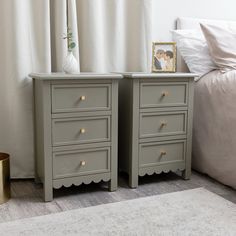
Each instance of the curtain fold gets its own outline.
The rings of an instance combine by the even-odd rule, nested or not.
[[[12,177],[30,177],[34,176],[34,165],[33,124],[32,101],[32,83],[27,74],[32,71],[50,72],[51,68],[50,38],[49,21],[49,8],[48,1],[33,1],[29,0],[15,1],[0,1],[0,83],[0,151],[11,153],[11,171]]]
[[[11,176],[17,178],[34,177],[34,134],[32,81],[27,75],[32,72],[58,72],[62,71],[63,60],[67,54],[67,41],[62,39],[67,30],[66,0],[9,0],[0,2],[0,119],[0,152],[7,152],[11,154]],[[150,71],[151,65],[151,0],[101,0],[97,1],[91,0],[68,0],[69,11],[68,23],[73,33],[77,46],[73,52],[79,63],[81,72],[108,72],[117,71],[121,72],[132,71]]]
[[[151,62],[151,0],[102,0],[98,1],[88,0],[79,0],[77,3],[78,27],[80,51],[80,61],[81,71],[101,72],[114,71],[149,71]]]

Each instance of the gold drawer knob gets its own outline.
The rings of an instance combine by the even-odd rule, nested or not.
[[[81,161],[80,164],[81,166],[85,166],[86,164],[86,162],[85,161]]]
[[[80,99],[82,101],[83,101],[87,98],[85,96],[81,96]]]
[[[165,97],[169,95],[169,92],[167,91],[163,91],[162,93],[162,97]]]
[[[167,126],[167,122],[166,121],[162,121],[161,123],[161,127]]]
[[[168,153],[166,151],[162,151],[160,152],[161,156],[167,155],[166,154]]]
[[[81,130],[80,128],[80,133],[84,134],[85,133],[85,129],[83,127]]]

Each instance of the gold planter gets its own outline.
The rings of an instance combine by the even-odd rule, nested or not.
[[[0,153],[0,204],[4,203],[10,199],[11,192],[10,191],[10,164],[9,155],[5,153]]]

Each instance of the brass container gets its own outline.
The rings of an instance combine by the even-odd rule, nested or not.
[[[10,191],[10,164],[9,155],[5,153],[0,153],[0,204],[4,203],[10,199],[11,192]]]

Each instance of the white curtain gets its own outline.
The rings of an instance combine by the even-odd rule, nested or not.
[[[11,177],[21,178],[34,176],[34,146],[32,88],[32,81],[27,75],[31,72],[54,72],[62,70],[62,64],[67,52],[67,43],[62,38],[66,31],[66,0],[9,0],[0,2],[0,152],[8,152],[11,156]],[[69,25],[73,32],[77,46],[73,52],[79,63],[81,72],[144,71],[150,71],[151,65],[151,0],[69,0]]]
[[[0,1],[0,152],[8,152],[11,156],[11,173],[12,177],[30,177],[34,176],[34,143],[32,101],[32,84],[31,79],[27,77],[30,71],[50,72],[51,68],[50,31],[50,21],[49,14],[45,14],[49,9],[49,4],[45,1],[39,1],[25,0],[17,1],[7,0],[5,1]]]

